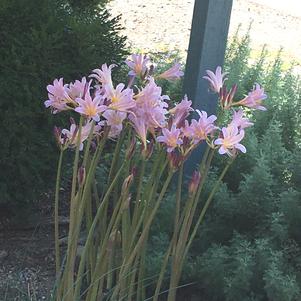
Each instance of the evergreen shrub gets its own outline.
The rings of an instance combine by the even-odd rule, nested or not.
[[[3,0],[0,4],[0,89],[1,93],[0,106],[2,116],[0,120],[0,134],[2,141],[0,152],[0,204],[21,204],[37,197],[40,192],[45,192],[52,184],[57,162],[57,149],[54,145],[52,131],[54,123],[59,124],[60,121],[51,119],[44,109],[42,100],[47,98],[45,87],[54,78],[59,78],[63,76],[67,82],[75,78],[81,79],[82,75],[95,68],[99,68],[102,63],[120,61],[126,56],[125,37],[120,36],[119,18],[112,18],[103,5],[98,6],[100,1],[32,0]],[[81,9],[81,4],[85,2],[85,9]]]

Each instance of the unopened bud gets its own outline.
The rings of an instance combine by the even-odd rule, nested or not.
[[[131,170],[131,174],[132,174],[134,178],[138,175],[138,168],[135,166],[133,166]]]
[[[75,129],[72,135],[71,140],[73,142],[75,142],[76,137],[79,129],[80,128],[76,125]]]
[[[61,147],[62,144],[64,144],[61,138],[61,132],[62,132],[60,128],[55,126],[54,129],[54,134],[57,144]]]
[[[82,98],[85,99],[85,96],[89,89],[91,82],[86,82],[86,84],[85,84]]]
[[[192,175],[191,180],[190,179],[188,190],[190,195],[193,195],[197,190],[200,182],[201,176],[200,172],[198,171],[194,171]]]
[[[143,158],[146,160],[148,160],[151,156],[153,152],[154,148],[154,140],[152,139],[146,146],[146,148],[143,148],[142,153]]]
[[[153,75],[155,67],[152,63],[149,67],[149,70],[148,75],[151,76]]]
[[[122,185],[122,188],[121,192],[122,194],[126,194],[129,190],[129,188],[131,184],[133,181],[133,174],[130,174],[124,181]]]
[[[83,185],[85,181],[86,175],[85,167],[83,166],[81,166],[78,171],[78,182],[81,187]]]
[[[134,137],[132,137],[130,144],[126,152],[126,159],[129,160],[133,157],[135,151],[136,143],[136,138]]]
[[[167,154],[168,158],[170,167],[172,170],[176,171],[184,161],[185,157],[183,155],[176,152],[172,152]]]
[[[225,109],[227,109],[231,107],[233,100],[234,97],[237,91],[238,86],[236,85],[238,84],[234,84],[228,92],[226,88],[224,85],[221,89],[219,94],[221,102],[222,107]]]

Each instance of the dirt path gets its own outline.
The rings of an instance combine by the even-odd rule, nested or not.
[[[153,50],[179,49],[184,56],[188,45],[190,29],[194,0],[155,0],[151,1],[137,0],[112,0],[109,5],[113,15],[122,14],[122,23],[125,28],[124,32],[128,37],[131,46],[135,49],[140,49],[146,51]],[[251,32],[252,45],[256,49],[260,48],[264,43],[268,44],[269,49],[276,52],[282,45],[285,49],[285,54],[290,58],[294,58],[301,62],[301,4],[299,0],[286,0],[284,5],[282,1],[268,0],[234,0],[230,28],[230,35],[233,35],[239,24],[242,24],[242,33],[246,31],[251,21],[253,21],[253,28]]]

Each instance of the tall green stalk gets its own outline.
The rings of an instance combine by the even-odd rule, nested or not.
[[[62,149],[61,149],[58,163],[56,180],[55,199],[54,217],[55,231],[55,251],[56,273],[56,277],[59,277],[60,269],[60,261],[61,263],[60,256],[59,233],[59,196],[60,186],[61,172],[62,166],[63,154],[64,150]]]
[[[121,279],[125,277],[128,273],[138,253],[139,252],[140,252],[142,247],[149,232],[150,227],[159,207],[168,187],[173,176],[173,171],[169,171],[169,173],[165,181],[157,200],[148,217],[143,228],[140,236],[132,251],[127,258],[125,258],[122,264],[121,271],[120,269],[119,279]],[[112,296],[112,300],[113,300],[117,298],[119,293],[120,287],[119,283],[117,283],[114,291]]]

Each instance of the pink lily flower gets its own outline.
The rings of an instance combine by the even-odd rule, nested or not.
[[[190,138],[192,138],[194,144],[196,144],[203,140],[206,140],[208,135],[210,134],[218,128],[214,125],[214,121],[218,118],[214,115],[212,115],[208,117],[207,112],[203,111],[196,110],[200,117],[198,121],[192,118],[191,125],[187,127],[188,123],[186,124],[185,135]]]
[[[66,137],[62,138],[61,139],[61,144],[66,143],[66,139],[67,137],[67,141],[70,147],[76,147],[78,138],[78,132],[79,134],[78,127],[76,124],[72,123],[69,130],[67,129],[63,129],[61,132],[62,135]],[[89,136],[91,129],[92,124],[90,122],[81,127],[83,128],[81,130],[80,145],[79,150],[82,151],[83,149],[84,144],[83,143]]]
[[[132,71],[129,71],[128,75],[133,76],[143,76],[146,72],[147,68],[147,64],[150,60],[149,59],[146,55],[142,54],[132,54],[131,56],[131,60],[126,60],[125,62],[127,65],[131,70]]]
[[[91,80],[87,86],[86,92],[84,96],[84,98],[77,98],[76,101],[79,105],[75,110],[77,112],[83,115],[88,119],[92,119],[97,122],[101,119],[100,118],[99,114],[100,114],[106,110],[108,108],[104,105],[102,105],[102,101],[103,101],[102,97],[99,95],[95,96],[92,100],[91,94],[90,96],[90,91],[89,86],[90,88]]]
[[[110,128],[109,137],[113,138],[118,136],[122,130],[123,128],[123,122],[126,118],[128,113],[111,110],[106,110],[103,114],[102,116],[106,119],[106,124],[111,127]],[[100,123],[104,123],[104,120],[103,122]]]
[[[135,115],[131,114],[129,117],[137,134],[141,140],[143,144],[144,149],[147,149],[147,133],[148,129],[145,122],[143,118],[140,118]]]
[[[239,150],[243,153],[246,153],[246,147],[239,143],[244,137],[244,130],[239,130],[237,126],[233,125],[229,125],[228,127],[223,127],[222,129],[222,133],[223,137],[219,138],[214,141],[214,144],[220,146],[219,150],[219,154],[227,154],[231,156],[235,155],[237,150]]]
[[[253,126],[253,124],[248,118],[244,117],[244,111],[240,109],[241,110],[235,111],[233,111],[233,115],[232,120],[230,124],[231,125],[233,125],[239,128],[239,129],[243,129],[248,127]]]
[[[180,77],[184,75],[184,74],[180,69],[181,65],[179,63],[175,63],[172,67],[167,70],[159,75],[158,77],[164,79],[171,81],[179,79]]]
[[[73,101],[68,94],[68,86],[67,84],[63,85],[63,78],[53,80],[53,85],[48,85],[47,87],[48,95],[49,99],[44,102],[44,104],[46,108],[50,107],[51,108],[53,113],[55,114],[64,110],[67,110],[68,108],[67,104],[73,102]]]
[[[153,128],[164,127],[166,123],[166,114],[169,112],[165,109],[169,106],[164,100],[168,100],[170,98],[165,95],[161,95],[162,90],[161,87],[157,86],[153,78],[149,78],[149,82],[136,96],[136,108],[133,109],[133,113],[137,116],[144,119],[144,121],[148,128],[155,129]]]
[[[170,130],[166,129],[168,128],[163,128],[162,131],[163,136],[158,136],[156,140],[159,142],[164,143],[167,147],[167,151],[168,153],[172,152],[175,148],[183,144],[183,140],[180,138],[181,132],[181,130],[176,128],[174,124]]]
[[[69,86],[69,91],[68,93],[71,99],[75,100],[76,98],[80,98],[84,95],[86,86],[87,85],[87,81],[86,77],[84,77],[80,80],[82,81],[77,80],[73,83],[70,83]]]
[[[101,67],[101,69],[95,69],[91,72],[95,72],[88,77],[94,78],[103,86],[105,85],[110,88],[113,87],[111,72],[114,67],[116,67],[115,63],[108,66],[106,65],[108,64],[103,64]]]
[[[116,90],[112,87],[104,86],[106,91],[104,95],[107,99],[109,99],[111,103],[107,107],[113,110],[123,111],[127,111],[133,108],[137,105],[136,104],[133,98],[134,94],[132,89],[126,88],[125,89],[125,84],[121,83],[116,86]]]
[[[235,104],[238,105],[242,105],[251,108],[260,110],[264,111],[268,110],[263,106],[262,105],[262,101],[266,99],[267,97],[268,96],[264,93],[264,89],[260,87],[260,85],[256,83],[252,91],[248,93],[248,96],[247,96],[242,100]]]
[[[188,117],[189,113],[192,111],[194,111],[192,107],[191,108],[192,102],[192,101],[188,99],[187,95],[185,95],[182,101],[179,103],[173,108],[169,110],[169,112],[173,117],[173,125],[174,123],[177,127],[182,124],[186,117]]]
[[[209,81],[211,89],[214,92],[219,93],[221,88],[222,88],[224,83],[227,78],[224,78],[226,74],[227,73],[222,73],[222,69],[219,65],[216,69],[215,73],[209,70],[206,70],[207,76],[203,76],[203,78]]]

